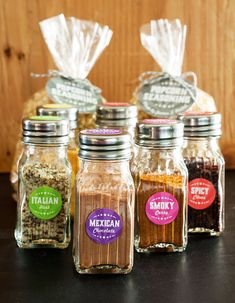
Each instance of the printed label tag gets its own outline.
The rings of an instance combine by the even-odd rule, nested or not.
[[[158,192],[149,197],[149,198],[146,204],[145,211],[148,218],[151,222],[157,225],[163,225],[168,224],[175,220],[178,214],[179,208],[178,202],[175,198],[174,196],[169,193],[165,192]]]
[[[205,209],[207,208],[214,202],[216,194],[216,190],[211,182],[205,179],[201,178],[197,178],[189,182],[188,189],[189,189],[188,194],[188,205],[193,208],[199,210]]]
[[[67,103],[79,107],[79,113],[91,113],[96,111],[96,106],[102,101],[101,94],[101,90],[93,85],[88,81],[79,79],[79,80],[70,79],[63,77],[53,77],[47,82],[46,86],[46,90],[48,95],[54,102],[59,103]]]
[[[43,220],[47,220],[51,219],[55,217],[60,213],[62,206],[62,200],[61,195],[59,192],[52,188],[47,186],[43,186],[36,189],[30,194],[29,201],[29,207],[32,214],[36,217]]]
[[[119,215],[114,211],[110,209],[106,208],[100,208],[91,213],[88,217],[86,221],[86,231],[89,237],[96,242],[100,244],[107,244],[117,239],[120,235],[122,230],[123,224],[121,219]]]
[[[137,94],[137,97],[143,110],[148,114],[154,117],[165,117],[174,116],[184,112],[191,107],[196,100],[196,87],[184,80],[179,78],[175,79],[166,73],[161,76],[148,80],[142,85]]]

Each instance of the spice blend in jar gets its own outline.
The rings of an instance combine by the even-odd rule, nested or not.
[[[186,202],[187,198],[187,170],[181,152],[181,148],[183,141],[183,123],[175,120],[159,119],[148,119],[139,123],[137,129],[137,154],[133,163],[132,171],[135,177],[136,193],[136,226],[135,247],[138,252],[145,252],[164,251],[169,252],[182,251],[186,248],[187,242],[187,206]]]
[[[73,251],[74,263],[78,272],[83,274],[108,273],[116,274],[119,273],[127,273],[131,271],[133,264],[134,221],[134,183],[130,172],[129,161],[131,154],[130,135],[117,129],[94,129],[92,130],[85,130],[80,132],[80,145],[79,149],[80,163],[81,167],[77,179],[77,198],[75,208]]]
[[[71,167],[67,157],[68,133],[68,121],[58,117],[50,117],[34,116],[23,120],[23,138],[24,150],[19,165],[19,200],[17,212],[17,223],[15,231],[15,236],[18,246],[24,248],[46,247],[65,248],[68,246],[70,239],[70,215],[71,177]]]
[[[221,115],[218,113],[212,113],[208,112],[202,113],[193,113],[193,112],[180,116],[185,125],[184,130],[185,144],[183,154],[184,158],[189,174],[188,216],[188,224],[189,232],[196,233],[208,233],[211,235],[220,235],[224,228],[224,175],[225,163],[219,147],[218,141],[221,135]]]
[[[96,116],[96,124],[98,128],[116,128],[121,129],[128,132],[131,136],[131,138],[134,142],[135,129],[137,121],[137,116],[138,114],[137,107],[128,103],[120,103],[106,102],[106,103],[98,105],[97,107]]]
[[[72,168],[72,180],[71,201],[71,214],[73,217],[74,213],[74,205],[75,195],[74,191],[75,177],[77,173],[79,168],[78,149],[78,144],[77,140],[78,134],[78,108],[67,104],[46,104],[42,106],[37,108],[37,114],[41,116],[57,116],[62,117],[68,120],[69,122],[69,137],[68,154],[68,158],[71,164]]]

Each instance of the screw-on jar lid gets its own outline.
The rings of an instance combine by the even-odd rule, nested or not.
[[[46,104],[37,108],[37,115],[42,116],[57,116],[65,118],[69,120],[69,125],[70,129],[74,129],[78,127],[78,108],[67,104]]]
[[[87,130],[80,131],[79,138],[79,156],[84,159],[105,160],[113,160],[130,159],[131,155],[131,150],[130,135],[126,132],[116,129],[91,129]]]
[[[68,144],[68,139],[69,141],[68,135],[69,131],[68,124],[68,120],[61,118],[63,117],[49,116],[32,116],[32,117],[24,119],[22,123],[23,133],[23,142],[27,143],[40,144],[64,144],[64,145]]]
[[[97,116],[96,121],[97,125],[102,126],[118,127],[127,126],[135,126],[135,125],[137,121],[137,113],[138,115],[137,107],[128,103],[116,103],[108,102],[103,104],[99,104],[97,107],[96,118]]]
[[[204,112],[200,113],[194,112],[189,112],[179,116],[179,118],[184,124],[184,136],[187,137],[207,137],[214,136],[216,137],[221,135],[221,114],[216,112]]]
[[[137,144],[142,146],[155,147],[157,148],[172,147],[182,144],[183,138],[183,130],[184,126],[182,122],[178,120],[162,119],[145,119],[138,124],[137,131]]]

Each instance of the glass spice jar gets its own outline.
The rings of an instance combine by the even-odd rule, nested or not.
[[[221,234],[224,229],[224,195],[225,191],[224,186],[225,162],[219,146],[219,139],[221,135],[221,115],[218,113],[203,112],[205,113],[192,113],[194,112],[179,116],[185,125],[184,130],[185,143],[183,152],[184,160],[189,172],[189,189],[188,204],[189,208],[188,213],[188,224],[189,232],[194,233],[208,233],[212,236],[217,236]]]
[[[72,168],[72,180],[71,201],[71,208],[70,212],[72,217],[74,214],[74,209],[75,193],[74,191],[75,177],[79,169],[78,148],[78,108],[67,104],[46,104],[37,108],[37,114],[40,116],[57,116],[62,117],[68,119],[69,123],[69,135],[68,154],[68,158],[71,164]]]
[[[107,103],[100,104],[97,106],[96,117],[96,126],[99,128],[114,128],[121,129],[128,132],[130,135],[133,143],[134,143],[135,129],[137,121],[137,114],[138,116],[137,106],[129,104],[130,103],[121,103],[105,102]]]
[[[80,143],[79,147],[80,167],[76,182],[77,196],[75,208],[73,254],[76,269],[79,273],[86,274],[106,273],[115,274],[125,274],[131,271],[133,263],[134,221],[134,183],[130,172],[129,163],[131,155],[130,135],[117,129],[94,129],[92,130],[85,130],[80,132]]]
[[[138,252],[181,252],[186,249],[187,241],[187,181],[188,177],[187,173],[187,169],[184,163],[181,151],[183,140],[183,123],[177,120],[157,119],[146,119],[139,123],[137,127],[137,153],[132,166],[132,170],[135,177],[136,193],[136,224],[135,247]]]
[[[67,157],[68,133],[68,121],[59,117],[47,116],[34,116],[23,120],[23,143],[24,147],[18,170],[19,178],[19,186],[17,216],[17,222],[15,232],[15,236],[18,246],[22,248],[33,248],[42,247],[65,248],[68,246],[70,239],[70,215],[71,177],[72,173],[70,164]]]

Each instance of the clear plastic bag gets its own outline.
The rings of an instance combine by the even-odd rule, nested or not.
[[[75,79],[85,79],[88,75],[98,58],[108,45],[112,37],[112,32],[107,25],[103,26],[98,23],[90,21],[81,20],[71,17],[66,19],[64,15],[60,13],[60,15],[41,21],[39,24],[45,41],[56,65],[59,71],[65,76]]]
[[[190,111],[215,111],[216,107],[213,98],[201,90],[197,88],[197,76],[192,72],[182,73],[182,68],[184,55],[187,27],[181,23],[178,19],[171,21],[164,19],[158,20],[151,20],[150,23],[143,25],[140,30],[140,36],[142,45],[152,56],[161,68],[161,72],[145,72],[139,77],[140,84],[134,93],[132,102],[139,105],[140,111],[139,118],[154,117],[174,117],[183,112]]]

